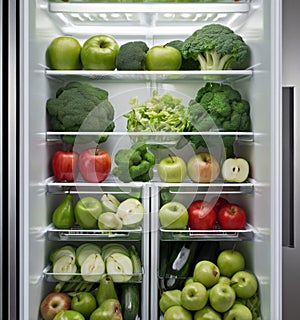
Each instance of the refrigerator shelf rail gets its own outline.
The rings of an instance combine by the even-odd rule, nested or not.
[[[78,282],[78,278],[83,276],[81,275],[88,276],[95,276],[99,275],[100,278],[101,274],[87,274],[85,275],[77,272],[73,273],[53,273],[52,270],[52,265],[48,265],[44,268],[43,273],[44,277],[47,282],[54,282],[56,283],[62,280],[55,278],[58,277],[71,277],[71,279],[66,281],[71,282],[72,282],[72,278],[76,279],[73,281]],[[144,273],[144,269],[142,267],[142,272],[140,273],[131,273],[133,274],[120,273],[108,274],[114,277],[115,277],[114,283],[142,283],[142,281]],[[119,282],[118,277],[122,278],[123,277],[128,277],[129,281],[120,281]],[[90,281],[93,282],[100,282],[98,281]],[[82,281],[86,281],[83,278]]]
[[[241,241],[252,240],[257,232],[257,231],[251,224],[246,224],[245,228],[241,230],[223,230],[218,224],[214,229],[210,230],[194,230],[190,229],[182,230],[168,230],[160,227],[160,239],[170,241],[189,240],[206,241],[204,240],[215,241],[219,241],[223,240],[230,241]]]
[[[58,229],[52,224],[47,227],[47,236],[48,240],[55,241],[83,241],[87,240],[89,241],[108,240],[133,241],[140,241],[142,238],[143,227],[137,227],[133,229],[108,230],[101,230],[96,229],[86,230],[82,229],[78,226],[75,226],[69,229]]]
[[[224,83],[231,82],[252,77],[253,73],[253,69],[239,70],[225,70],[203,71],[199,70],[183,71],[130,71],[125,71],[115,70],[109,71],[87,70],[53,70],[45,68],[45,74],[47,78],[63,81],[80,79],[85,78],[93,80],[106,80],[121,81],[126,80],[134,82],[145,81],[157,81],[161,82],[166,81],[178,81],[182,80],[187,81],[201,81],[206,82],[208,81],[213,82]]]

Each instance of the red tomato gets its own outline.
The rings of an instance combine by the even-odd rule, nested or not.
[[[60,182],[65,181],[69,182],[74,181],[77,175],[77,171],[78,155],[76,152],[68,151],[58,151],[56,152],[55,152],[52,158],[52,167],[54,176],[56,180]]]
[[[216,222],[216,213],[212,206],[207,202],[202,200],[197,200],[192,203],[188,208],[188,212],[189,216],[188,224],[191,229],[198,230],[208,230],[213,228]]]
[[[79,156],[78,163],[79,169],[82,176],[87,182],[100,182],[106,179],[110,172],[112,163],[111,158],[108,152],[102,149],[98,148],[90,148],[81,152]]]
[[[228,203],[221,208],[218,213],[218,221],[222,229],[229,230],[239,230],[244,228],[246,223],[246,214],[244,210],[238,205],[233,203]]]

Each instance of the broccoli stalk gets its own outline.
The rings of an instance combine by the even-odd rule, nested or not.
[[[229,28],[223,25],[217,24],[211,24],[197,30],[183,42],[181,53],[185,59],[192,58],[200,63],[200,70],[228,70],[229,68],[236,69],[244,69],[249,66],[250,58],[250,51],[248,45],[244,42],[243,38],[235,33]]]

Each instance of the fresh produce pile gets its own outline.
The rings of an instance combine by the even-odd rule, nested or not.
[[[155,164],[155,157],[153,153],[149,151],[145,143],[143,142],[137,142],[128,149],[119,149],[115,156],[114,160],[116,165],[112,171],[113,175],[114,175],[124,182],[137,181],[143,181],[145,182],[150,181],[153,175],[153,168]]]
[[[57,280],[66,282],[72,280],[75,276],[80,275],[83,280],[89,282],[99,282],[103,274],[109,274],[114,282],[121,283],[131,281],[140,281],[142,273],[142,266],[140,258],[134,245],[127,247],[119,243],[111,243],[101,246],[94,243],[85,243],[76,247],[76,246],[68,244],[53,250],[50,254],[50,261],[52,265],[52,269],[53,277]]]
[[[170,255],[165,251],[161,258],[160,275],[160,282],[162,291],[159,302],[160,308],[164,315],[164,320],[172,320],[176,317],[181,319],[192,320],[210,319],[223,320],[241,319],[246,320],[254,320],[260,319],[260,301],[258,293],[258,282],[254,274],[246,269],[246,262],[242,253],[234,249],[226,249],[219,252],[219,244],[214,242],[197,243],[194,241],[174,244],[168,244],[164,250],[170,250]]]
[[[118,287],[115,286],[111,276],[104,274],[97,283],[91,283],[82,281],[78,282],[61,282],[57,284],[54,290],[45,296],[40,305],[40,312],[43,320],[72,320],[95,320],[99,319],[104,320],[116,319],[134,320],[138,317],[140,310],[140,298],[139,300],[140,290],[139,285],[135,283],[127,284],[123,284]]]
[[[215,229],[220,231],[225,230],[241,230],[245,228],[247,220],[247,215],[244,209],[239,205],[235,203],[231,203],[223,197],[216,196],[208,202],[203,200],[195,200],[187,207],[178,201],[172,201],[164,203],[159,210],[159,220],[162,228],[169,230],[182,230],[186,229],[195,230],[211,230]]]
[[[86,196],[81,198],[73,205],[74,200],[72,194],[67,194],[59,205],[55,209],[52,214],[52,221],[55,227],[59,229],[67,229],[74,226],[75,222],[83,229],[117,230],[134,228],[141,226],[144,216],[144,206],[137,198],[128,198],[120,202],[114,195],[109,193],[103,195],[100,199],[90,196]]]
[[[184,40],[175,39],[166,44],[149,47],[144,41],[132,41],[125,43],[120,46],[115,38],[109,35],[104,34],[92,36],[84,42],[82,46],[76,38],[69,36],[56,37],[49,45],[46,52],[46,65],[52,69],[63,70],[77,70],[82,68],[88,70],[194,70],[215,70],[244,69],[250,66],[250,49],[244,41],[242,37],[226,26],[221,24],[209,24],[197,30],[191,35]]]
[[[49,115],[51,128],[55,131],[64,132],[109,132],[113,131],[115,126],[114,121],[114,109],[108,99],[108,92],[102,89],[90,85],[86,83],[75,82],[71,82],[57,90],[55,98],[49,98],[46,104],[46,108]],[[64,135],[63,140],[71,144],[92,141],[93,139],[100,143],[106,141],[108,137],[107,135],[102,135],[97,137],[93,136],[88,136]]]

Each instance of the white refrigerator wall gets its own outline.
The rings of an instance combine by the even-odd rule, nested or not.
[[[21,282],[20,301],[20,312],[25,318],[36,320],[41,299],[52,285],[43,281],[43,270],[47,263],[49,250],[54,244],[45,240],[44,231],[50,220],[50,213],[57,203],[46,200],[46,180],[50,174],[50,159],[52,152],[58,148],[58,144],[46,142],[47,121],[46,112],[46,99],[54,96],[56,89],[65,83],[45,77],[44,69],[46,49],[52,39],[66,32],[79,38],[82,42],[91,35],[97,33],[106,33],[115,36],[120,43],[136,38],[147,41],[149,45],[160,44],[178,38],[184,38],[203,25],[191,23],[187,26],[177,28],[173,25],[155,26],[150,27],[147,23],[137,28],[99,28],[73,28],[57,15],[49,16],[45,7],[47,2],[41,0],[33,1],[25,0],[20,2],[21,15],[20,30],[20,77],[21,99],[19,112],[21,121],[21,151],[20,168],[22,175],[20,182],[20,264],[20,278]],[[261,291],[263,320],[280,320],[280,226],[280,164],[279,137],[280,127],[278,110],[280,98],[279,87],[279,32],[278,28],[280,9],[280,1],[271,1],[255,0],[250,3],[252,8],[248,14],[228,19],[228,25],[243,36],[252,49],[253,77],[233,82],[232,86],[241,91],[244,98],[249,100],[251,107],[251,114],[254,136],[254,143],[238,142],[236,153],[249,159],[251,167],[251,177],[254,182],[254,194],[236,198],[247,210],[249,222],[256,227],[258,234],[254,241],[238,244],[244,247],[247,254],[247,260],[251,262],[251,268],[259,278]],[[129,98],[137,95],[140,101],[148,98],[154,88],[162,92],[181,93],[185,102],[194,97],[197,91],[205,83],[166,81],[154,83],[152,88],[146,80],[132,82],[99,80],[91,83],[109,91],[111,101],[116,111],[116,130],[125,131],[125,123],[122,115],[129,111]],[[122,139],[111,145],[108,141],[105,145],[113,155],[118,144],[124,144]],[[156,278],[156,270],[152,270],[152,278]]]

